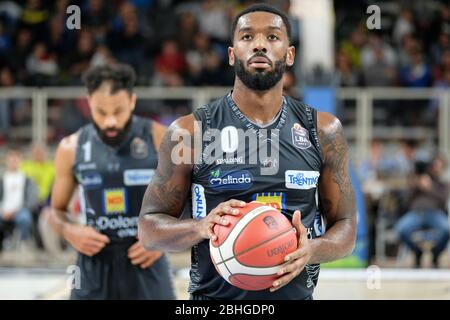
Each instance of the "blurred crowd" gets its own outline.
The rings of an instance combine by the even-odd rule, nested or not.
[[[247,5],[257,1],[225,1],[203,0],[196,1],[156,0],[119,0],[111,1],[99,0],[59,1],[27,0],[25,1],[3,1],[0,5],[0,74],[11,79],[14,84],[37,86],[62,85],[79,85],[81,76],[90,66],[118,61],[132,65],[138,73],[138,84],[145,85],[169,86],[232,85],[233,73],[227,66],[227,51],[231,21],[235,13]],[[67,15],[66,8],[73,3],[81,8],[81,30],[69,30],[66,26]],[[273,2],[288,12],[290,1],[282,0]]]
[[[449,238],[450,183],[450,171],[445,156],[427,148],[416,141],[411,139],[402,141],[392,149],[392,144],[375,139],[371,143],[369,154],[359,164],[357,171],[358,176],[365,199],[367,226],[369,244],[368,248],[369,260],[373,262],[377,259],[400,255],[399,249],[402,245],[415,253],[414,266],[419,267],[423,265],[422,256],[425,250],[424,246],[428,246],[432,255],[432,267],[439,267],[439,259],[447,247]]]
[[[352,18],[347,5],[343,11],[337,6],[336,10],[337,21],[336,36],[337,40],[336,63],[337,83],[341,86],[402,86],[411,88],[428,87],[432,86],[449,88],[450,84],[450,4],[446,1],[431,1],[387,2],[381,3],[381,30],[368,30],[366,23],[367,15],[360,15],[365,12],[365,1],[354,7],[356,17],[349,23]]]
[[[163,0],[89,0],[67,1],[26,0],[22,1],[1,1],[0,6],[0,87],[35,86],[82,86],[82,75],[89,68],[96,65],[120,62],[132,65],[138,74],[137,85],[148,86],[231,86],[234,78],[233,70],[228,66],[227,53],[232,16],[244,7],[256,1],[226,1],[204,0],[191,1]],[[63,136],[74,131],[89,120],[89,110],[84,98],[74,100],[50,99],[48,111],[49,130],[47,140],[55,143]],[[27,99],[0,99],[0,145],[6,141],[22,141],[31,136],[31,101]],[[139,99],[136,111],[167,125],[180,116],[187,114],[192,106],[187,101],[145,101]],[[69,5],[77,5],[81,11],[81,30],[69,30],[66,25],[69,15],[66,10]],[[286,76],[287,90],[294,95],[295,78],[291,71]],[[279,0],[272,3],[289,12],[290,0]],[[293,27],[293,34],[298,39],[298,27]]]

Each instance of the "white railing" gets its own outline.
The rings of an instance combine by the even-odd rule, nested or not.
[[[355,151],[356,157],[368,154],[370,141],[373,135],[373,100],[409,100],[420,99],[429,100],[434,99],[438,100],[439,110],[439,116],[437,120],[438,127],[436,129],[439,151],[450,157],[450,91],[441,89],[418,89],[396,88],[338,88],[336,92],[337,99],[356,100],[356,119],[353,136],[355,137]],[[0,99],[19,98],[32,100],[32,140],[36,142],[45,143],[47,128],[47,119],[48,99],[58,98],[63,99],[74,99],[87,94],[83,87],[56,87],[30,88],[16,87],[14,88],[0,88]],[[136,87],[137,98],[154,100],[165,99],[184,99],[192,101],[192,106],[198,107],[217,97],[229,92],[230,88],[226,87],[188,87],[172,88]]]

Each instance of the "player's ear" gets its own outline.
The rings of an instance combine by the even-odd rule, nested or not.
[[[234,48],[232,47],[228,47],[228,52],[229,64],[230,66],[234,66],[235,61],[234,52]]]
[[[137,97],[135,93],[132,93],[131,96],[131,110],[134,111],[136,103]]]
[[[295,58],[295,47],[293,46],[291,46],[288,48],[286,60],[286,65],[290,67],[294,64]]]
[[[86,99],[90,108],[91,108],[91,96],[92,95],[88,94],[86,95]]]

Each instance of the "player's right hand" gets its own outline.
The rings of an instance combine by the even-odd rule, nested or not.
[[[64,228],[63,234],[64,238],[79,252],[88,256],[92,256],[96,254],[102,250],[110,241],[108,237],[100,233],[90,226],[71,224]]]
[[[208,215],[200,220],[198,224],[198,231],[201,237],[206,239],[217,240],[217,236],[213,233],[213,228],[215,224],[226,226],[229,222],[224,215],[235,215],[239,214],[239,208],[245,207],[246,203],[244,201],[232,199],[227,201],[220,203],[217,207],[210,211]]]

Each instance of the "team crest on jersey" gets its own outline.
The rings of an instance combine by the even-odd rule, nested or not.
[[[285,209],[286,195],[285,193],[281,192],[263,192],[261,193],[257,193],[253,195],[252,199],[255,201],[263,203],[266,205],[270,206],[281,212],[281,211]]]
[[[295,123],[291,129],[292,133],[292,141],[295,147],[299,148],[300,149],[307,149],[311,147],[311,143],[309,139],[309,132],[298,123]]]
[[[104,197],[103,201],[104,207],[104,212],[107,214],[118,214],[127,212],[127,196],[125,188],[118,188],[116,189],[104,189]]]
[[[148,155],[149,150],[148,145],[144,140],[138,137],[135,137],[131,143],[131,156],[136,159],[145,159]]]

